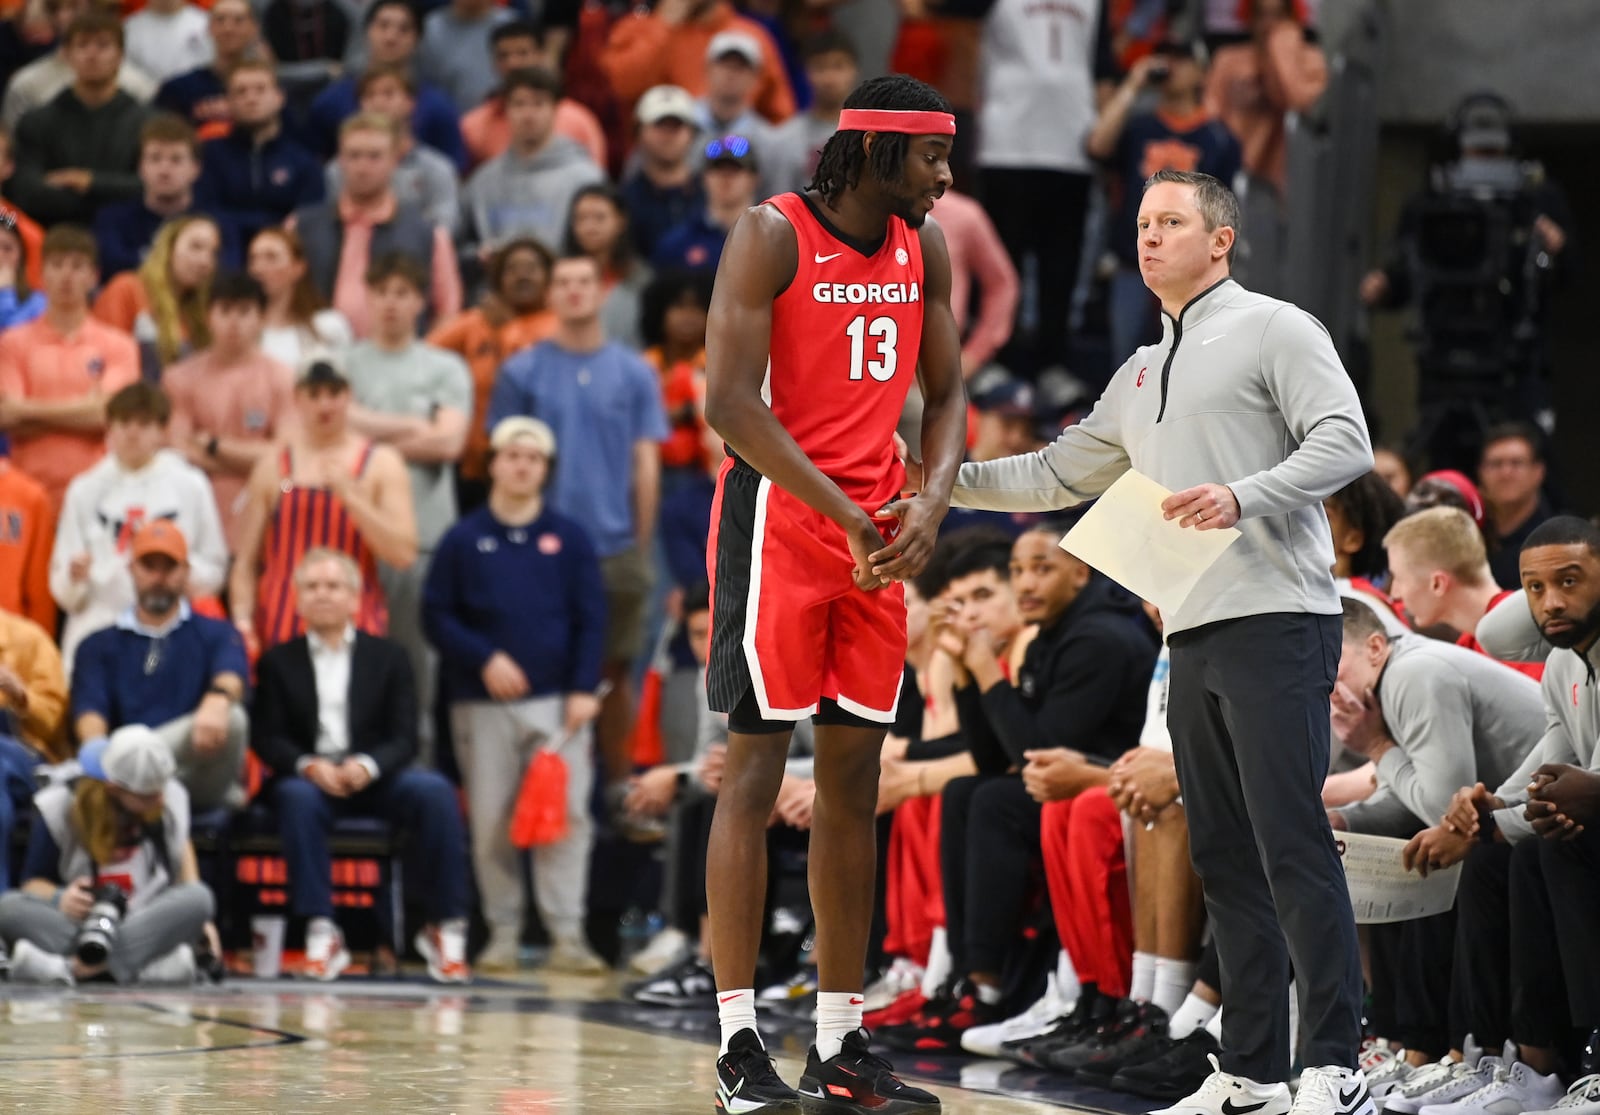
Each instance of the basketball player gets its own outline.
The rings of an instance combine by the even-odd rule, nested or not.
[[[719,477],[710,544],[714,611],[707,687],[712,708],[729,714],[729,751],[708,850],[707,893],[722,1037],[716,1108],[729,1113],[926,1113],[940,1110],[936,1097],[896,1080],[887,1062],[870,1053],[860,1018],[875,861],[874,819],[881,742],[895,713],[907,641],[902,583],[926,565],[966,440],[959,337],[949,306],[950,263],[943,235],[925,219],[949,183],[954,120],[945,98],[919,81],[891,74],[865,82],[849,97],[808,191],[780,195],[745,213],[733,230],[719,266],[708,329],[706,416],[732,453]],[[816,794],[809,863],[819,970],[817,1036],[797,1093],[778,1077],[755,1028],[754,980],[766,883],[765,832],[775,801],[794,722],[814,717]],[[905,474],[891,438],[919,363],[926,404],[922,428],[927,478],[921,495],[900,500]]]

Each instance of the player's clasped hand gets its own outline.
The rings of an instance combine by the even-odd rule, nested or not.
[[[923,494],[895,501],[881,511],[879,516],[894,516],[901,522],[893,541],[869,555],[870,570],[883,583],[908,580],[921,572],[931,557],[945,508]]]
[[[1162,509],[1167,520],[1179,519],[1179,525],[1184,528],[1192,527],[1202,530],[1226,528],[1236,525],[1240,517],[1240,510],[1236,497],[1227,486],[1219,484],[1203,484],[1173,494],[1163,501]]]

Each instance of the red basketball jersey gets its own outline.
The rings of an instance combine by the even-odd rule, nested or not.
[[[774,300],[767,390],[772,411],[810,459],[856,503],[872,513],[900,494],[905,472],[894,451],[892,438],[917,369],[923,320],[924,270],[919,234],[898,217],[891,216],[884,241],[870,257],[834,235],[799,194],[785,193],[768,200],[795,228],[799,260],[793,281]]]

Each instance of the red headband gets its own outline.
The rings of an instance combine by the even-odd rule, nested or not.
[[[863,131],[901,133],[912,135],[955,135],[956,129],[954,115],[942,112],[866,109],[845,109],[840,112],[839,131]]]

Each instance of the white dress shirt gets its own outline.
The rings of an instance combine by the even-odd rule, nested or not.
[[[365,754],[352,754],[349,730],[349,696],[353,650],[357,629],[348,624],[337,642],[331,642],[308,631],[307,641],[313,669],[318,706],[318,730],[315,754],[303,756],[297,761],[297,771],[303,775],[307,764],[319,758],[337,764],[348,758],[354,758],[364,766],[375,781],[380,775],[376,762]]]

